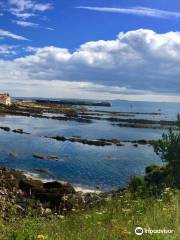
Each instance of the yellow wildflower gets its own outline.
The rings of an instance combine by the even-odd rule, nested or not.
[[[97,225],[101,225],[102,224],[99,220],[97,223]]]
[[[126,236],[126,235],[130,235],[132,233],[130,232],[125,228],[126,229],[122,229],[121,231],[121,235]]]
[[[37,238],[37,240],[47,240],[48,239],[47,236],[40,234],[42,235],[38,235]]]

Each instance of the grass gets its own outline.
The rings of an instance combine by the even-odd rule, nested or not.
[[[31,215],[24,217],[17,217],[12,214],[9,221],[5,222],[0,217],[0,240],[95,240],[131,240],[135,239],[150,240],[177,240],[180,235],[180,213],[179,209],[180,197],[180,191],[173,191],[167,188],[159,199],[147,197],[147,198],[134,197],[128,191],[112,200],[108,200],[104,206],[91,209],[72,213],[66,216],[51,216],[47,217],[31,216]],[[134,230],[138,225],[144,228],[157,229],[170,229],[174,230],[174,234],[144,234],[141,236],[136,236]]]

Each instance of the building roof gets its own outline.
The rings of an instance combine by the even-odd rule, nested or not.
[[[3,99],[3,101],[8,99],[10,97],[8,95],[0,94],[0,101],[2,101]]]

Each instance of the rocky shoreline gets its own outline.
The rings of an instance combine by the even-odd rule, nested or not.
[[[87,193],[79,192],[74,189],[72,185],[67,182],[61,181],[55,181],[45,182],[25,176],[22,172],[14,170],[15,169],[0,168],[0,211],[3,217],[6,219],[12,210],[20,214],[26,214],[30,208],[33,212],[33,210],[40,215],[45,215],[54,214],[58,215],[67,214],[68,212],[82,210],[90,208],[94,206],[100,206],[111,198],[119,193],[119,191],[115,192],[99,193]]]
[[[27,102],[19,101],[10,106],[0,105],[0,115],[5,115],[5,114],[17,116],[21,116],[37,118],[49,119],[61,121],[72,121],[91,124],[94,121],[107,121],[112,123],[112,125],[122,127],[144,128],[161,129],[166,129],[171,128],[176,126],[176,122],[168,120],[154,120],[140,119],[132,118],[139,114],[155,116],[158,115],[162,115],[162,113],[156,112],[149,113],[143,112],[145,113],[135,112],[118,112],[90,110],[86,108],[81,106],[71,105],[63,105],[63,102],[58,104],[55,102],[51,102],[47,101],[43,102]]]

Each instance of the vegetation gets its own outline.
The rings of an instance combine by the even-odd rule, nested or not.
[[[166,183],[167,183],[172,186],[174,186],[180,188],[180,116],[178,113],[177,120],[177,131],[174,131],[170,129],[168,134],[163,134],[162,139],[158,141],[156,145],[155,146],[155,152],[160,155],[161,159],[166,163],[166,172],[167,170]]]
[[[52,216],[46,217],[32,216],[29,212],[29,216],[16,218],[13,214],[8,222],[0,220],[0,232],[1,240],[82,240],[90,240],[94,239],[101,240],[120,240],[118,239],[127,240],[139,239],[146,240],[177,240],[179,235],[178,228],[180,226],[178,206],[180,202],[180,191],[173,191],[169,188],[164,190],[159,199],[152,197],[143,198],[139,197],[135,197],[128,191],[122,193],[114,199],[107,201],[105,205],[99,208],[94,208],[88,211],[81,211],[65,216]],[[143,236],[139,237],[135,235],[134,231],[137,226],[149,229],[170,229],[174,230],[174,234],[143,234]]]
[[[177,120],[177,126],[176,130],[169,129],[169,131],[167,134],[163,134],[162,139],[154,143],[154,148],[155,152],[159,155],[164,163],[162,166],[158,166],[154,165],[146,168],[144,177],[137,176],[133,177],[131,181],[130,186],[131,191],[137,194],[146,195],[153,195],[158,196],[162,192],[164,188],[168,187],[180,189],[180,116],[178,113]]]

